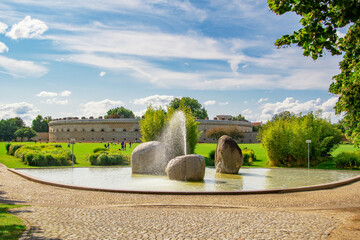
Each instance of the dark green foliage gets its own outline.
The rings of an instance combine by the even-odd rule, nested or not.
[[[20,138],[22,142],[24,138],[27,138],[29,140],[33,137],[35,137],[37,135],[35,131],[32,128],[28,127],[22,127],[15,131],[14,135],[19,138]]]
[[[22,119],[17,117],[18,118],[14,118],[6,120],[0,120],[0,140],[7,141],[15,140],[16,136],[15,137],[15,132],[20,128],[24,127],[25,125]]]
[[[58,148],[62,148],[62,145],[60,144],[55,144],[54,147]]]
[[[304,27],[288,35],[284,35],[274,43],[279,47],[287,45],[295,44],[304,49],[303,54],[306,56],[311,56],[315,61],[318,57],[322,57],[325,49],[333,55],[342,55],[343,59],[339,64],[341,73],[333,77],[333,82],[330,87],[329,91],[339,97],[338,101],[335,107],[336,113],[344,113],[344,121],[347,135],[358,147],[360,144],[360,97],[359,99],[360,90],[360,1],[356,0],[321,0],[317,1],[297,0],[290,0],[286,1],[276,0],[268,0],[269,9],[280,15],[289,12],[294,12],[302,17],[300,22]],[[347,32],[344,37],[338,36],[338,30]]]
[[[95,149],[94,148],[94,153],[88,155],[87,158],[91,165],[107,166],[116,165],[129,165],[129,161],[127,157],[123,155],[121,151],[117,150],[112,150],[104,149],[102,150],[99,148]]]
[[[252,149],[244,148],[245,149],[242,149],[243,160],[244,160],[243,162],[243,166],[249,166],[253,165],[253,162],[256,161],[256,157],[255,153]]]
[[[215,156],[216,150],[211,150],[208,155],[208,158],[205,158],[206,164],[206,166],[214,166],[215,160]]]
[[[112,109],[108,110],[107,115],[105,117],[106,119],[117,118],[129,118],[134,117],[134,113],[130,110],[127,109],[123,107],[119,107]]]
[[[258,136],[260,140],[265,148],[270,166],[287,167],[303,167],[307,165],[307,160],[308,154],[306,140],[311,140],[310,148],[311,164],[317,164],[325,160],[330,155],[331,151],[335,149],[342,140],[342,133],[327,121],[315,115],[311,112],[304,116],[292,114],[288,112],[286,112],[273,116],[273,119],[263,126]]]
[[[5,144],[6,152],[7,153],[9,154],[9,151],[11,144],[12,143],[7,143]]]
[[[68,166],[72,165],[72,153],[68,150],[57,146],[51,145],[27,145],[12,144],[9,149],[9,154],[13,155],[19,158],[26,164],[30,166]],[[75,165],[76,163],[76,159],[75,154],[73,158]]]
[[[237,116],[233,116],[232,115],[231,120],[236,121],[242,120],[245,121],[246,120],[245,117],[240,114]]]
[[[34,131],[39,132],[49,132],[49,128],[48,123],[52,120],[51,117],[46,117],[44,118],[40,115],[38,115],[32,122],[32,126],[31,126]]]
[[[174,109],[175,110],[180,108],[180,106],[184,106],[187,108],[189,107],[194,117],[201,119],[204,119],[209,116],[208,115],[207,112],[198,101],[198,100],[188,97],[183,97],[180,99],[181,98],[176,98],[172,100],[169,104],[169,107]]]
[[[358,151],[356,152],[343,152],[334,157],[334,161],[336,166],[336,168],[345,169],[360,169],[360,152]]]
[[[212,128],[206,132],[206,136],[209,138],[214,138],[218,140],[221,136],[225,135],[229,136],[235,140],[241,139],[245,137],[244,136],[242,132],[239,128],[234,126],[229,126],[231,127],[216,127]]]

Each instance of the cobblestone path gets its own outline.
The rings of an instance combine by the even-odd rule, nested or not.
[[[14,214],[22,218],[27,224],[29,229],[22,239],[191,239],[325,239],[331,235],[331,231],[353,216],[351,209],[360,209],[360,182],[343,187],[330,190],[281,194],[226,196],[208,196],[158,195],[111,193],[75,190],[43,185],[26,180],[10,172],[4,167],[0,166],[0,202],[25,204],[30,206],[12,210]]]

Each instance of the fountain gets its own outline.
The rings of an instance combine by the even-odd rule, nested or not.
[[[157,175],[166,173],[170,179],[190,181],[202,181],[205,173],[205,159],[199,155],[187,155],[186,117],[182,111],[176,111],[160,136],[158,141],[147,142],[139,145],[135,148],[131,156],[132,166],[132,173],[151,174]]]

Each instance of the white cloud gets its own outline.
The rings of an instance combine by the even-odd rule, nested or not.
[[[38,115],[40,111],[32,104],[25,102],[20,102],[18,103],[4,104],[0,104],[0,119],[7,119],[17,117],[19,117],[24,120],[25,123],[30,126],[33,119]]]
[[[133,112],[135,116],[141,117],[145,114],[147,109],[142,109],[142,110],[134,112]]]
[[[31,61],[27,61],[17,60],[9,58],[2,56],[0,56],[0,67],[4,68],[6,71],[7,69],[6,73],[15,77],[39,77],[45,75],[48,71],[48,69]]]
[[[174,98],[174,96],[164,95],[154,95],[143,98],[133,100],[133,103],[139,105],[143,105],[147,106],[151,105],[155,107],[164,107],[171,102]]]
[[[41,91],[38,95],[37,93],[36,96],[41,97],[54,97],[58,95],[57,93],[53,92],[42,91],[42,93]]]
[[[107,73],[103,71],[99,73],[99,75],[100,77],[104,77],[106,74]]]
[[[0,34],[2,34],[6,32],[6,30],[8,27],[5,23],[1,22],[0,23]]]
[[[213,105],[217,102],[213,100],[209,100],[203,103],[205,104],[203,105],[208,106]]]
[[[0,53],[7,52],[9,51],[8,47],[4,44],[5,43],[0,42]]]
[[[45,102],[48,104],[52,104],[63,105],[67,105],[69,101],[67,99],[63,100],[59,100],[58,98],[49,98],[51,99],[47,99]]]
[[[261,98],[258,100],[258,104],[259,103],[265,102],[269,100],[269,98]]]
[[[289,97],[284,100],[285,101],[273,103],[265,103],[262,107],[262,112],[260,118],[264,121],[270,120],[274,115],[286,111],[292,112],[296,114],[303,113],[305,114],[311,111],[315,112],[322,109],[322,116],[328,118],[335,119],[335,114],[334,107],[337,101],[338,97],[333,97],[324,102],[319,98],[305,102],[301,102],[291,97]]]
[[[100,101],[97,102],[93,101],[83,104],[81,104],[81,110],[80,110],[84,116],[88,117],[91,116],[97,117],[98,116],[102,116],[106,115],[107,111],[113,108],[118,107],[119,107],[124,104],[122,101],[115,101],[107,99]]]
[[[229,104],[229,102],[225,101],[227,102],[219,102],[219,105],[224,106]]]
[[[42,21],[38,19],[33,19],[29,16],[26,16],[23,20],[18,23],[13,25],[10,31],[6,33],[6,36],[16,40],[16,39],[29,38],[33,38],[37,37],[41,35],[46,31],[48,30],[48,26]]]
[[[59,96],[64,97],[68,97],[73,93],[69,92],[71,91],[66,90],[62,91],[59,95]]]

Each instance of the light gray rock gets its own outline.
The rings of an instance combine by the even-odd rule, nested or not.
[[[241,149],[240,149],[235,140],[234,140],[230,137],[226,135],[223,136],[219,138],[216,150],[215,157],[215,164],[216,172],[220,173],[224,173],[237,174],[239,170],[243,163],[243,157]]]
[[[203,156],[194,154],[189,155],[179,156],[170,160],[166,168],[166,172],[169,178],[170,179],[174,180],[189,181],[203,181],[205,173],[205,160]]]
[[[164,151],[164,147],[163,143],[156,141],[149,141],[151,142],[146,142],[138,145],[133,151],[131,157],[131,161],[132,173],[147,174],[165,174],[165,170],[167,162],[163,161]]]

